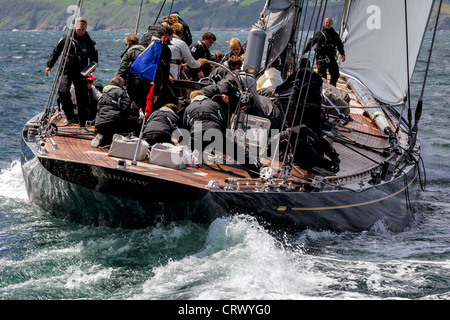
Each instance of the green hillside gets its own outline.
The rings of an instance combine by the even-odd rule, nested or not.
[[[264,4],[264,0],[243,0],[239,2],[229,2],[222,0],[208,4],[203,0],[178,0],[176,1],[167,1],[161,13],[161,17],[167,16],[172,6],[172,11],[178,11],[193,30],[248,29],[257,21]],[[67,22],[73,14],[73,10],[69,10],[71,5],[77,4],[75,0],[0,0],[0,30],[62,30],[66,28]],[[131,30],[135,29],[138,11],[141,0],[85,0],[82,10],[82,15],[89,20],[89,30],[116,30],[120,29]],[[144,31],[147,26],[155,21],[163,0],[144,0],[140,23],[140,31]],[[443,4],[439,27],[442,30],[450,30],[450,0],[445,0]],[[338,24],[343,1],[329,1],[327,7],[327,15],[333,17]]]
[[[239,3],[233,2],[225,2],[207,3],[203,0],[178,0],[173,3],[172,11],[178,11],[189,24],[192,30],[225,29],[243,29],[250,28],[252,24],[256,22],[263,7],[264,0],[245,0]],[[0,30],[9,30],[13,29],[26,30],[44,29],[49,30],[64,30],[68,20],[74,11],[68,10],[69,6],[77,3],[73,0],[0,0]],[[140,0],[117,0],[111,1],[85,1],[81,13],[89,22],[89,29],[100,30],[135,29]],[[156,20],[162,1],[156,0],[145,0],[141,14],[140,29],[145,28]],[[172,1],[167,1],[161,13],[162,18],[170,12]]]

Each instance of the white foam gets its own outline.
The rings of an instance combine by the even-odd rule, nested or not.
[[[20,162],[21,161],[15,160],[10,165],[8,168],[2,169],[0,171],[0,196],[13,199],[26,200],[28,199],[25,184],[23,177]]]
[[[94,285],[99,281],[110,278],[114,268],[107,268],[105,269],[100,266],[93,266],[88,269],[90,270],[83,270],[78,266],[70,266],[67,271],[68,277],[66,281],[65,287],[69,289],[76,289],[85,286],[90,286]]]
[[[154,276],[144,283],[143,292],[132,299],[286,299],[303,299],[314,296],[331,285],[336,284],[336,280],[316,270],[315,264],[317,259],[304,254],[302,250],[293,248],[286,248],[266,231],[253,219],[243,216],[215,220],[210,226],[204,250],[195,255],[189,256],[177,261],[170,261],[164,265],[153,268]]]

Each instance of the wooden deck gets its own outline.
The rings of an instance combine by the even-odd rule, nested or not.
[[[334,142],[333,146],[339,154],[341,159],[340,170],[335,177],[327,177],[328,181],[336,181],[336,179],[358,177],[370,175],[370,170],[378,167],[385,159],[380,153],[364,149],[362,145],[380,150],[389,146],[389,142],[384,136],[363,113],[356,101],[352,100],[351,105],[355,107],[350,114],[350,120],[338,130],[341,142]],[[93,148],[90,143],[94,136],[94,127],[88,127],[89,133],[80,133],[78,125],[64,126],[65,120],[58,120],[58,134],[46,142],[47,154],[39,156],[68,161],[84,163],[111,168],[116,168],[120,159],[108,155],[108,149]],[[132,165],[130,160],[126,160],[126,170],[140,174],[151,176],[203,188],[212,180],[216,180],[220,187],[225,187],[228,178],[242,179],[256,183],[258,179],[251,179],[247,172],[237,166],[231,165],[209,163],[194,167],[187,167],[181,170],[177,170],[151,164],[146,160],[138,161],[137,165]],[[295,167],[293,171],[294,176],[292,179],[299,182],[313,179],[315,175]],[[349,143],[341,143],[346,140],[357,142],[361,146],[356,146]],[[340,88],[345,89],[342,83],[339,83]],[[265,165],[269,163],[262,160]]]

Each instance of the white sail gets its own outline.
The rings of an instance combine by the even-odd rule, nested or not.
[[[407,60],[409,60],[409,79],[411,79],[414,69],[430,13],[434,0],[353,0],[346,2],[342,21],[341,36],[344,43],[346,55],[346,61],[341,64],[341,72],[357,79],[369,89],[374,97],[385,103],[394,104],[402,102],[408,90],[408,69]],[[405,38],[408,33],[408,44]]]

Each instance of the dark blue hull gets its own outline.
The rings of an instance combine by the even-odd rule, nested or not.
[[[335,232],[368,230],[378,222],[383,222],[386,227],[395,232],[402,231],[410,225],[413,214],[406,200],[415,193],[418,168],[414,166],[409,166],[406,175],[407,179],[403,176],[360,192],[345,190],[312,192],[300,191],[275,191],[248,192],[232,190],[226,191],[222,189],[210,190],[129,172],[82,163],[63,161],[37,156],[34,146],[23,139],[21,146],[23,172],[29,197],[36,204],[53,215],[62,219],[87,225],[132,228],[140,228],[154,225],[159,222],[167,222],[184,219],[207,224],[218,217],[241,213],[253,216],[270,229],[282,229],[296,231],[307,229],[337,231]]]

